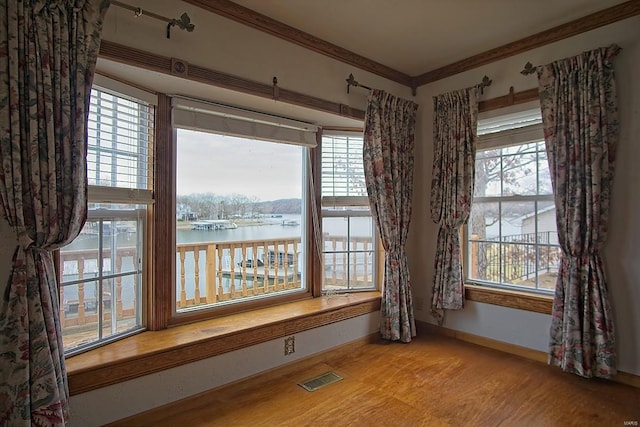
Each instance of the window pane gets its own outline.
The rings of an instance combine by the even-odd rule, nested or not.
[[[476,160],[475,170],[474,197],[501,196],[501,182],[500,178],[502,172],[500,150],[491,150],[479,151]]]
[[[537,192],[537,182],[536,175],[537,159],[536,152],[523,152],[525,151],[510,155],[506,155],[502,157],[502,168],[501,177],[503,184],[503,195],[507,196],[514,195],[535,195]]]
[[[364,177],[363,154],[363,140],[362,136],[355,137],[339,136],[324,136],[322,140],[322,196],[366,196],[366,185]]]
[[[178,129],[177,133],[176,278],[176,305],[178,311],[211,306],[217,304],[275,295],[305,289],[303,243],[306,236],[303,194],[305,147]]]
[[[142,268],[141,263],[143,243],[142,234],[146,209],[136,209],[132,206],[122,210],[120,205],[100,204],[100,209],[90,209],[89,214],[90,218],[74,241],[60,250],[61,296],[61,321],[65,351],[69,353],[84,349],[117,336],[141,329],[143,325],[142,316]]]
[[[96,295],[99,288],[97,280],[89,280],[84,282],[68,285],[62,284],[60,293],[61,299],[60,317],[64,347],[67,352],[83,345],[89,345],[99,340],[99,329],[100,325],[98,321]],[[65,261],[66,264],[71,261]]]
[[[475,240],[494,240],[499,238],[500,234],[500,207],[498,203],[478,202],[473,203],[469,223],[470,237]]]
[[[153,170],[152,154],[153,122],[153,107],[145,103],[135,101],[122,96],[117,96],[99,88],[92,88],[88,127],[87,167],[88,181],[90,185],[125,188],[152,189],[151,179]]]
[[[547,154],[545,150],[544,143],[540,143],[538,155],[538,180],[539,190],[538,194],[542,194],[549,195],[553,194],[548,159]]]
[[[555,210],[553,201],[549,196],[551,192],[548,164],[543,141],[519,145],[477,151],[475,194],[468,226],[468,278],[472,281],[537,290],[554,290],[560,253],[555,222]]]
[[[374,275],[376,258],[375,243],[372,237],[375,235],[373,229],[374,225],[371,217],[325,217],[323,219],[324,263],[324,273],[323,290],[331,292],[358,289],[375,289]]]

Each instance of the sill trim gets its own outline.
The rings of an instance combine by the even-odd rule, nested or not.
[[[552,310],[553,296],[527,292],[486,287],[477,285],[465,284],[465,298],[470,301],[473,301],[534,312],[551,315]]]
[[[66,359],[66,366],[70,395],[75,395],[168,369],[304,331],[380,310],[380,291],[355,293],[328,297],[320,297],[178,326],[158,331],[147,331]]]

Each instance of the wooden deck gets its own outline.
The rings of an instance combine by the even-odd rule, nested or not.
[[[430,336],[424,332],[410,344],[395,343],[353,344],[250,379],[159,408],[113,424],[117,426],[332,426],[575,426],[623,426],[625,421],[640,422],[640,389],[604,380],[587,380],[540,363],[442,336]],[[328,371],[334,371],[345,379],[313,392],[308,392],[296,384]]]

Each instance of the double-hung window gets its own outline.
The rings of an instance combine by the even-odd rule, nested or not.
[[[321,175],[322,233],[323,249],[323,292],[328,294],[360,290],[371,290],[377,288],[378,244],[374,224],[369,207],[363,165],[363,133],[330,131],[324,130],[322,138]]]
[[[474,196],[467,232],[467,282],[477,284],[543,292],[549,292],[554,289],[559,265],[560,252],[556,230],[555,209],[539,109],[520,112],[489,117],[479,117]]]
[[[88,218],[78,237],[71,243],[60,250],[60,315],[65,353],[70,355],[145,329],[144,307],[147,259],[150,236],[147,232],[147,220],[153,200],[153,170],[154,96],[97,75],[91,95],[88,123],[87,171],[88,179]]]
[[[172,117],[176,150],[176,244],[175,259],[174,316],[185,318],[203,309],[214,309],[221,313],[279,301],[298,298],[310,292],[308,268],[309,229],[308,208],[310,150],[316,145],[316,127],[310,124],[222,105],[175,97],[172,101]]]

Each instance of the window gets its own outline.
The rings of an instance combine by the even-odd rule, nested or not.
[[[60,250],[60,314],[65,354],[70,355],[142,330],[145,325],[144,310],[147,227],[147,211],[152,201],[154,106],[147,100],[142,100],[98,86],[102,81],[107,86],[123,86],[96,75],[96,83],[92,89],[88,125],[87,169],[89,188],[88,219],[78,237],[70,244]],[[153,101],[153,97],[146,95],[149,100]]]
[[[549,292],[554,289],[559,265],[560,253],[556,229],[555,212],[549,169],[542,131],[540,109],[478,120],[479,139],[476,160],[475,188],[471,214],[467,230],[467,281],[471,283],[543,292]]]
[[[371,290],[376,288],[377,262],[377,243],[374,222],[370,213],[363,167],[363,134],[336,133],[324,131],[322,139],[321,189],[323,244],[323,292],[328,293],[362,290]]]
[[[173,98],[173,117],[176,145],[176,197],[175,314],[183,316],[203,309],[225,309],[232,305],[257,303],[309,292],[308,273],[308,240],[307,207],[309,150],[315,145],[316,126],[220,105],[179,98]]]

